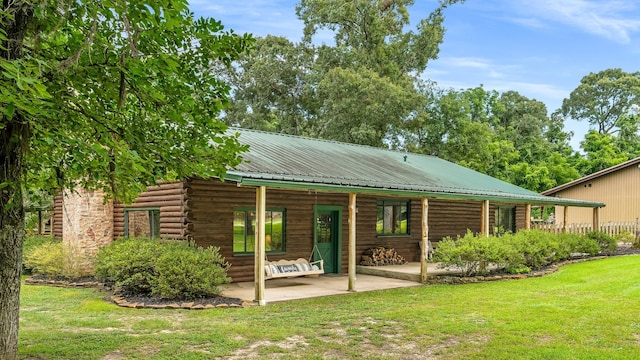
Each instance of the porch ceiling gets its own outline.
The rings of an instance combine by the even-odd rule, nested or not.
[[[239,134],[239,142],[249,145],[249,152],[241,154],[245,161],[236,168],[228,171],[226,178],[244,185],[340,192],[368,193],[383,196],[402,196],[468,200],[486,200],[510,203],[524,203],[544,205],[563,205],[583,207],[604,207],[603,203],[544,196],[475,171],[435,157],[351,144],[236,128],[229,128],[228,135]]]

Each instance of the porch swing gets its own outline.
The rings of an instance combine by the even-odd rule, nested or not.
[[[265,264],[265,279],[284,278],[290,278],[303,276],[324,274],[324,262],[317,246],[314,243],[309,259],[299,258],[295,260],[288,260],[284,259],[276,261],[269,261],[267,257]],[[316,251],[320,259],[315,261],[311,261]]]

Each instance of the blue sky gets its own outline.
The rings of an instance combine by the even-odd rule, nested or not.
[[[465,89],[482,85],[487,89],[501,91],[514,90],[525,96],[545,102],[550,113],[559,108],[564,98],[579,85],[581,78],[591,72],[596,72],[609,68],[621,68],[626,72],[640,71],[640,0],[468,0],[446,9],[444,25],[447,29],[438,59],[429,61],[424,77],[436,81],[441,88]],[[225,27],[239,33],[249,32],[257,36],[275,35],[284,36],[295,42],[301,40],[303,23],[294,15],[298,0],[235,0],[190,0],[191,9],[199,16],[211,17],[222,21]],[[436,0],[416,0],[416,4],[409,9],[413,24],[430,13],[437,5]],[[577,149],[589,125],[570,120],[565,122],[566,129],[576,132],[571,144]],[[331,36],[325,32],[314,41],[331,43]]]

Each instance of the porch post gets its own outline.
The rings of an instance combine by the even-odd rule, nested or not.
[[[481,234],[482,234],[487,237],[489,236],[489,211],[490,207],[489,200],[483,200],[482,203],[482,212],[481,217],[482,215],[481,226]]]
[[[429,244],[428,235],[429,231],[428,222],[428,199],[423,197],[422,202],[422,235],[421,240],[420,263],[421,264],[420,271],[420,278],[422,283],[426,283],[427,277],[427,260],[429,248]]]
[[[599,231],[599,212],[600,208],[596,207],[594,207],[593,210],[593,231]]]
[[[568,206],[564,206],[563,217],[563,228],[562,232],[565,233],[567,233],[568,225]]]
[[[256,189],[256,214],[255,237],[255,258],[254,262],[255,266],[255,286],[255,301],[260,305],[266,305],[264,293],[265,291],[265,272],[264,268],[265,262],[265,226],[266,190],[266,186],[261,186]]]
[[[349,193],[349,217],[348,221],[349,227],[349,236],[348,257],[349,261],[348,268],[348,291],[356,291],[355,287],[356,279],[356,193]]]
[[[527,230],[530,230],[531,228],[531,204],[526,204],[525,207],[525,224],[524,228]]]

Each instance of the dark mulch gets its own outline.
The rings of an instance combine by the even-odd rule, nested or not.
[[[201,305],[205,306],[209,304],[214,306],[223,304],[230,305],[242,305],[243,301],[241,299],[221,296],[214,296],[191,299],[165,299],[147,296],[134,296],[128,295],[115,291],[118,295],[123,297],[130,303],[143,303],[146,305],[168,305],[178,303],[194,303],[194,305]],[[93,277],[70,278],[58,277],[49,277],[41,275],[32,275],[26,283],[42,285],[52,285],[64,287],[83,287],[84,284],[87,287],[96,287],[102,289],[108,289],[110,288],[99,282]]]
[[[617,249],[615,255],[625,255],[640,254],[640,248],[636,248],[632,246],[629,244],[620,244]]]

